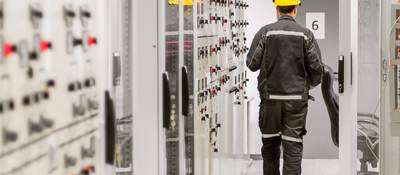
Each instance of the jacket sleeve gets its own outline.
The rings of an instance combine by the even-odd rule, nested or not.
[[[322,79],[323,71],[323,64],[321,58],[321,52],[318,44],[314,36],[311,31],[309,31],[309,35],[310,37],[306,39],[306,46],[305,55],[306,69],[308,73],[311,88],[317,86],[321,83]]]
[[[261,62],[263,57],[264,50],[264,46],[262,33],[261,30],[255,35],[255,36],[253,40],[248,54],[247,55],[246,64],[249,69],[254,72],[259,70],[261,66]]]

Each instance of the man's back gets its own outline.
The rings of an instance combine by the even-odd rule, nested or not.
[[[318,85],[320,82],[323,68],[320,63],[320,52],[313,35],[311,31],[297,24],[293,18],[289,16],[281,16],[277,22],[263,27],[256,35],[247,58],[247,66],[253,71],[260,69],[260,74],[258,78],[260,95],[267,98],[271,95],[288,96],[304,96],[308,94],[310,87]]]

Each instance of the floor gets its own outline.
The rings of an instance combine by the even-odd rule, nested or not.
[[[307,159],[303,161],[302,169],[303,168],[302,174],[307,175],[337,175],[339,174],[338,165],[338,160],[333,159],[331,160],[311,159]],[[246,175],[262,175],[262,161],[254,161],[247,171]]]

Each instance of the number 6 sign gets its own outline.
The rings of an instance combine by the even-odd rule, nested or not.
[[[306,13],[306,27],[310,29],[313,33],[316,39],[325,39],[325,13]]]

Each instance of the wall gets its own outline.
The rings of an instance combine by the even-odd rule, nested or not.
[[[333,159],[338,157],[338,151],[331,141],[329,118],[321,93],[320,87],[318,86],[310,92],[316,98],[316,102],[310,102],[309,107],[309,112],[307,120],[307,127],[308,133],[304,140],[304,157],[312,159]],[[326,39],[322,40],[318,40],[323,56],[323,62],[331,67],[337,71],[338,44],[338,1],[328,0],[305,0],[299,10],[297,21],[305,27],[305,12],[326,12],[326,18],[325,23],[326,27]],[[272,1],[258,0],[252,0],[250,9],[247,14],[247,17],[250,21],[250,26],[248,29],[247,33],[249,41],[247,44],[250,46],[252,40],[256,32],[263,26],[269,23],[276,21],[276,12],[274,7]],[[260,138],[261,138],[258,127],[258,105],[260,101],[258,97],[258,93],[256,88],[258,72],[256,73],[250,73],[252,82],[248,91],[249,96],[255,98],[252,102],[250,114],[250,149],[250,153],[255,154],[260,154],[261,144]]]
[[[358,112],[369,114],[373,114],[378,117],[380,117],[379,113],[380,103],[380,60],[380,42],[379,44],[380,36],[380,1],[372,0],[359,0],[358,15],[359,15],[358,26],[359,24],[358,31],[358,72],[360,76],[358,78]],[[379,127],[374,127],[374,125],[361,125],[367,128],[373,129],[379,133]],[[358,144],[365,145],[365,137],[358,138]],[[360,129],[364,131],[369,131],[366,129]],[[369,167],[370,171],[373,167]],[[367,152],[368,150],[363,152]]]
[[[379,30],[380,24],[379,18],[380,10],[379,1],[371,0],[359,0],[359,63],[359,71],[360,75],[364,75],[359,77],[359,87],[358,98],[359,102],[358,107],[358,111],[364,113],[371,113],[379,116],[379,104],[380,100],[379,96],[380,92],[380,47],[379,42],[380,34]]]

